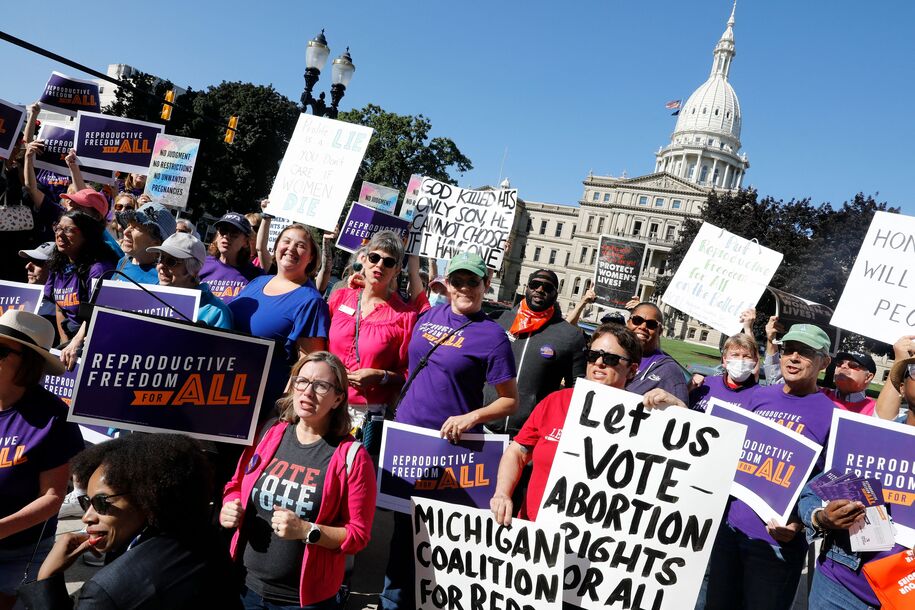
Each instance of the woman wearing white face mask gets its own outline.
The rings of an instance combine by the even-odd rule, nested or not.
[[[740,333],[727,339],[722,350],[722,363],[726,369],[722,375],[704,378],[704,383],[690,392],[689,399],[689,409],[705,412],[709,399],[716,398],[740,406],[747,405],[754,391],[758,388],[759,354],[756,342],[751,335]]]

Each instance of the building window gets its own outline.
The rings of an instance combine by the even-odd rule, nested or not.
[[[565,266],[568,267],[570,262],[570,257],[571,253],[569,252],[566,253],[565,262]]]
[[[523,260],[525,258],[526,250],[526,242],[521,244],[520,257]]]
[[[673,241],[675,237],[676,226],[668,226],[666,229],[665,239],[668,241]]]
[[[688,339],[694,339],[696,335],[696,329],[691,327],[688,331],[687,336]]]
[[[704,184],[707,179],[708,175],[708,166],[703,165],[701,169],[701,171],[699,181],[700,184]]]
[[[642,225],[642,221],[635,221],[633,224],[632,231],[632,235],[634,235],[638,236],[640,233]]]
[[[580,287],[581,279],[580,277],[576,277],[573,283],[573,290],[572,294],[573,296],[577,296],[578,295],[580,291]]]
[[[556,226],[555,233],[555,237],[561,237],[563,226],[564,223],[560,222],[558,222]]]
[[[594,263],[595,265],[597,253],[597,249],[596,248],[591,251],[590,263],[593,267]]]
[[[539,232],[542,235],[546,233],[547,225],[547,221],[542,219]]]
[[[604,217],[598,217],[597,233],[602,233],[604,224]]]
[[[582,247],[580,255],[579,263],[583,263],[587,255],[587,247]]]
[[[609,193],[605,193],[603,199],[604,202],[609,202],[611,198],[611,194]]]
[[[557,292],[561,294],[564,286],[564,278],[562,278],[561,280],[560,278],[559,286]]]
[[[707,341],[709,332],[708,330],[702,330],[700,334],[699,340],[703,342]]]
[[[542,248],[538,246],[539,247],[535,247],[534,254],[534,261],[539,261]]]
[[[664,207],[665,203],[665,202],[664,198],[656,197],[654,203],[655,207]]]
[[[688,173],[688,179],[691,181],[695,173],[695,170],[696,166],[692,164],[689,168]]]
[[[532,232],[533,228],[533,223],[531,218],[528,218],[527,227],[527,231],[528,233]]]
[[[649,233],[649,237],[652,238],[657,238],[657,236],[659,225],[656,223],[652,223],[650,224]]]
[[[592,230],[594,217],[589,215],[588,219],[586,232],[590,233]]]
[[[639,205],[643,206],[648,204],[648,196],[640,196],[639,199]]]
[[[594,201],[599,201],[600,195],[600,193],[595,191],[593,194],[592,199]]]
[[[680,209],[682,204],[682,200],[678,200],[674,199],[676,200],[672,200],[672,208],[675,209]]]
[[[884,371],[882,377],[882,381],[885,383],[888,379],[890,371],[889,369],[888,369]]]
[[[574,237],[577,228],[577,224],[573,224],[571,232],[571,235]]]
[[[555,264],[557,253],[558,252],[554,249],[550,251],[549,262],[548,260],[549,264]]]

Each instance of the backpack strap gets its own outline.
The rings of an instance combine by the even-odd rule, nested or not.
[[[346,471],[347,477],[350,475],[355,459],[357,453],[361,445],[358,441],[352,441],[350,445],[347,450],[346,457]]]

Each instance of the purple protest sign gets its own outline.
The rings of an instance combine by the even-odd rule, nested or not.
[[[10,310],[20,310],[38,314],[43,297],[44,285],[30,284],[0,280],[0,314]]]
[[[12,149],[18,141],[26,116],[26,109],[22,106],[17,105],[0,99],[0,158],[8,159]]]
[[[409,514],[411,510],[410,497],[426,498],[454,504],[479,508],[488,508],[490,499],[494,493],[499,463],[508,443],[508,435],[463,434],[460,443],[453,444],[441,438],[438,431],[394,422],[385,422],[379,465],[377,506]]]
[[[719,418],[746,425],[747,429],[730,494],[743,501],[753,509],[764,522],[773,519],[785,525],[811,473],[822,450],[821,446],[795,432],[751,412],[712,397],[708,404],[707,413]]]
[[[77,360],[76,364],[72,370],[66,371],[61,375],[45,375],[40,384],[47,390],[59,398],[69,407],[72,403],[72,399],[81,360]],[[113,438],[114,430],[107,426],[79,425],[80,431],[84,441],[91,444],[97,444]],[[59,357],[60,351],[52,348],[49,353]]]
[[[78,111],[84,111],[96,113],[100,113],[99,84],[95,81],[73,78],[54,71],[49,78],[39,102],[45,108],[52,108],[63,114],[75,117]]]
[[[78,155],[86,162],[101,168],[146,175],[151,161],[154,143],[157,135],[164,131],[164,127],[158,124],[88,112],[79,111],[77,115],[75,147]]]
[[[372,208],[363,204],[353,202],[345,221],[342,226],[336,247],[349,252],[353,252],[360,248],[365,240],[369,239],[376,233],[383,230],[389,230],[393,231],[402,237],[406,235],[409,222],[401,218]]]
[[[248,445],[252,444],[274,346],[273,341],[238,335],[228,332],[97,307],[93,310],[68,420],[76,422],[150,432],[177,432],[201,439]]]
[[[143,285],[144,288],[155,295],[155,298],[140,288],[128,282],[104,280],[94,304],[131,312],[166,318],[197,320],[199,304],[201,294],[200,290],[151,285]]]
[[[75,129],[61,125],[43,123],[41,127],[40,136],[44,146],[43,151],[35,157],[34,165],[37,168],[68,176],[70,172],[65,160],[70,149],[74,148],[75,134]],[[85,180],[101,182],[110,184],[114,182],[114,173],[110,170],[86,166],[79,162],[81,174]]]
[[[833,417],[826,462],[828,468],[860,477],[876,479],[883,487],[883,499],[889,504],[896,531],[896,542],[910,548],[915,546],[915,427],[837,409],[833,413]]]

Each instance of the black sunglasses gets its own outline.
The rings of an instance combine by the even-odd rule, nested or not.
[[[4,360],[6,358],[11,354],[16,354],[21,356],[23,351],[14,349],[4,345],[0,345],[0,360]]]
[[[540,280],[536,280],[528,282],[528,288],[532,291],[542,290],[544,292],[550,294],[556,291],[558,289],[552,283]]]
[[[618,365],[622,360],[631,363],[633,359],[601,350],[589,350],[587,352],[587,361],[593,364],[600,358],[604,364],[604,365],[613,367]]]
[[[90,497],[86,495],[82,495],[77,497],[78,504],[85,513],[91,505],[97,514],[104,516],[108,514],[112,505],[111,498],[127,495],[123,493],[121,494],[100,494]]]
[[[379,261],[383,261],[383,265],[387,268],[394,268],[398,262],[395,258],[387,256],[383,256],[375,252],[371,252],[366,255],[367,260],[373,265],[377,265]]]
[[[160,254],[157,263],[162,265],[167,268],[171,269],[175,267],[180,264],[181,260],[175,258],[164,254]]]
[[[640,316],[636,315],[632,315],[629,319],[633,327],[638,327],[644,324],[648,330],[656,330],[659,326],[659,321],[652,319],[646,319]]]
[[[482,280],[478,278],[474,277],[463,280],[459,278],[449,278],[448,282],[452,286],[457,289],[461,289],[466,286],[472,289],[478,287],[482,282]]]

